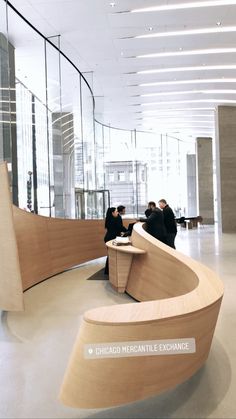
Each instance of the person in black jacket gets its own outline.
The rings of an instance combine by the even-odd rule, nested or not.
[[[164,223],[166,228],[167,234],[167,244],[171,247],[175,249],[175,239],[177,232],[177,227],[176,223],[175,216],[172,209],[170,208],[165,199],[162,199],[158,201],[159,207],[162,209],[164,218]]]
[[[120,234],[122,230],[122,223],[120,222],[120,218],[117,209],[114,207],[109,207],[107,210],[106,214],[105,223],[105,229],[107,229],[107,231],[104,237],[104,241],[106,242],[108,241],[116,238],[116,236],[120,236]]]
[[[105,223],[105,227],[107,231],[104,237],[105,244],[106,242],[116,238],[118,236],[120,236],[122,230],[122,226],[117,209],[114,207],[109,207],[107,210],[106,214]],[[108,256],[107,258],[104,273],[107,274],[109,273],[108,264]]]
[[[127,233],[128,231],[128,230],[125,226],[124,228],[122,216],[125,215],[125,208],[126,210],[125,206],[121,205],[120,204],[117,208],[118,214],[118,219],[120,223],[121,232],[121,235],[125,235],[127,234],[122,234],[123,233]]]
[[[148,203],[148,209],[150,209],[151,210],[150,215],[146,218],[140,218],[139,221],[145,221],[147,226],[147,227],[146,231],[152,236],[166,244],[167,244],[166,229],[164,223],[164,219],[162,211],[158,208],[157,209],[156,204],[153,200]]]

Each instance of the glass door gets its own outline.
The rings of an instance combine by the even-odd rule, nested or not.
[[[76,212],[76,218],[81,219],[101,219],[105,218],[106,211],[110,204],[110,194],[109,190],[84,190],[77,188],[75,190]]]

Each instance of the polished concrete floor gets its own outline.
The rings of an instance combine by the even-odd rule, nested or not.
[[[209,357],[204,367],[188,381],[169,391],[143,401],[115,408],[94,410],[75,409],[64,406],[58,401],[58,393],[62,379],[83,313],[89,308],[120,303],[128,303],[132,301],[126,294],[118,295],[110,286],[108,281],[86,281],[88,277],[100,269],[104,264],[104,258],[98,259],[56,276],[36,286],[25,293],[25,313],[1,313],[0,333],[0,418],[150,418],[210,418],[221,419],[236,418],[236,277],[236,234],[218,235],[216,228],[203,226],[195,230],[179,230],[176,242],[177,249],[200,261],[216,271],[221,277],[225,286],[225,294]]]

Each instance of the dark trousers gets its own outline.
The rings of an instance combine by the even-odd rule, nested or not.
[[[175,238],[177,233],[167,233],[167,245],[175,249],[175,243],[174,245]]]
[[[106,260],[105,269],[104,270],[104,274],[110,275],[109,274],[109,261],[107,256]]]

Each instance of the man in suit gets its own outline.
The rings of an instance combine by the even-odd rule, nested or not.
[[[158,208],[157,209],[156,204],[153,200],[148,203],[148,209],[150,209],[151,210],[150,215],[146,218],[140,218],[139,221],[145,221],[147,226],[147,227],[146,231],[152,236],[166,244],[167,243],[166,230],[164,223],[164,219],[162,211]]]
[[[167,236],[167,244],[171,247],[175,249],[175,243],[174,243],[177,232],[177,227],[176,223],[175,216],[172,209],[170,208],[165,199],[162,199],[158,201],[158,203],[160,208],[163,212],[165,228],[166,228]]]
[[[122,205],[120,205],[117,207],[118,215],[118,221],[120,225],[121,232],[121,236],[125,235],[123,234],[126,233],[129,231],[124,227],[123,223],[122,216],[126,214],[125,213],[126,207]]]

